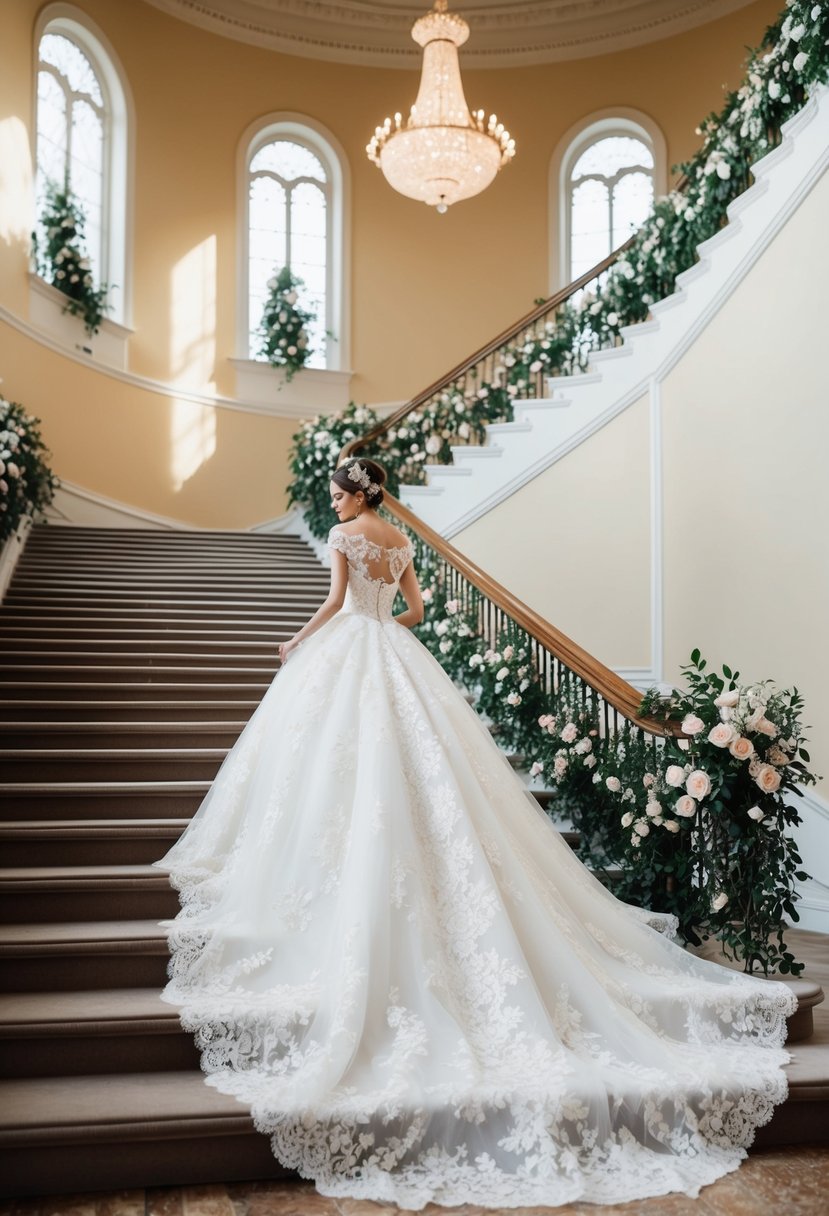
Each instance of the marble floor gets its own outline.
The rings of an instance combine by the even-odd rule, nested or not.
[[[677,1194],[618,1206],[599,1206],[578,1203],[558,1208],[510,1209],[504,1216],[709,1216],[825,1216],[829,1209],[829,1145],[764,1150],[753,1153],[740,1169],[704,1189],[696,1201]],[[326,1199],[305,1183],[263,1182],[142,1190],[18,1200],[0,1204],[0,1216],[406,1216],[400,1208],[366,1201]],[[497,1216],[492,1210],[473,1206],[446,1208],[429,1205],[419,1216]]]

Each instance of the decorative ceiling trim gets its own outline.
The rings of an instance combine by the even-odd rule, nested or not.
[[[496,3],[492,0],[476,0],[468,5],[459,0],[458,9],[471,25],[473,34],[461,53],[465,69],[523,66],[596,56],[657,41],[699,27],[746,6],[753,0],[518,0]],[[429,0],[414,4],[401,0],[328,0],[319,4],[306,0],[144,0],[148,4],[176,18],[218,35],[293,56],[364,66],[420,70],[420,50],[411,41],[412,22],[430,7]]]

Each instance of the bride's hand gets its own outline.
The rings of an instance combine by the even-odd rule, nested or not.
[[[279,644],[279,657],[281,665],[285,664],[289,655],[296,649],[299,644],[294,639],[290,639]]]

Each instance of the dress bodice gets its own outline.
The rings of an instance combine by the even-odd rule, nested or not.
[[[407,540],[404,545],[389,547],[380,545],[360,533],[346,534],[335,526],[329,533],[328,546],[343,553],[348,563],[348,587],[342,611],[366,616],[383,621],[392,619],[392,610],[402,575],[413,556],[413,545]],[[386,570],[388,576],[372,577],[372,571]]]

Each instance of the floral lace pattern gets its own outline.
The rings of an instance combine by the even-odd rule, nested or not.
[[[384,550],[393,580],[370,577],[377,550],[334,529],[331,542],[350,562],[345,607],[292,655],[233,746],[187,831],[160,862],[181,894],[182,911],[165,924],[172,956],[164,999],[179,1007],[182,1024],[195,1035],[208,1084],[245,1102],[280,1162],[311,1179],[323,1194],[380,1200],[416,1211],[430,1202],[504,1208],[586,1201],[612,1204],[678,1190],[690,1195],[739,1164],[754,1133],[786,1095],[785,1020],[796,1004],[787,986],[744,976],[688,954],[672,941],[673,920],[619,903],[581,864],[521,783],[479,719],[426,649],[390,613],[411,549]]]

